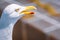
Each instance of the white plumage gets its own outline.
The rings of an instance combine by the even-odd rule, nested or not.
[[[0,19],[0,40],[12,40],[12,33],[14,25],[18,20],[19,19],[25,14],[20,14],[14,11],[16,10],[14,9],[21,8],[21,12],[23,9],[24,8],[26,8],[15,4],[10,4],[12,5],[8,5],[4,10]]]

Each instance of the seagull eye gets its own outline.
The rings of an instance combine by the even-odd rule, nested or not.
[[[20,8],[14,10],[17,12],[18,12]]]

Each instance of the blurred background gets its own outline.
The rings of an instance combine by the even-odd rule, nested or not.
[[[34,11],[36,13],[35,15],[29,15],[21,18],[20,20],[17,21],[17,23],[15,24],[15,26],[14,26],[14,30],[13,30],[13,40],[60,40],[60,29],[59,29],[60,27],[58,28],[58,24],[57,23],[60,23],[60,17],[55,17],[55,16],[52,16],[49,14],[49,12],[43,9],[42,7],[40,7],[40,5],[38,5],[38,3],[35,3],[39,1],[40,3],[42,3],[42,4],[48,4],[48,5],[51,5],[52,7],[55,8],[56,11],[59,14],[60,11],[60,0],[38,0],[36,1],[36,0],[0,0],[0,16],[1,16],[3,10],[5,5],[6,6],[7,4],[10,4],[10,3],[15,3],[15,4],[24,5],[24,6],[30,6],[30,5],[33,5],[33,6],[37,7],[37,10]],[[56,22],[58,22],[56,23]],[[2,6],[1,6],[2,5]],[[60,26],[60,25],[59,26]]]

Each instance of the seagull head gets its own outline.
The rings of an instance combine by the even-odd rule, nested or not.
[[[20,18],[27,14],[33,14],[35,13],[30,11],[33,10],[35,10],[37,8],[33,6],[22,6],[15,4],[10,4],[12,5],[8,5],[4,10],[1,17],[0,24],[3,25],[1,24],[7,25],[12,24],[14,25]],[[4,23],[5,23],[6,24],[4,24]]]

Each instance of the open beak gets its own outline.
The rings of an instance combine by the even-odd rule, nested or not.
[[[24,14],[34,14],[34,12],[31,12],[32,10],[35,10],[37,8],[33,6],[26,6],[25,10],[22,11],[21,13],[24,13]],[[29,12],[30,11],[30,12]]]
[[[37,9],[35,6],[26,6],[22,12],[19,12],[21,14],[33,14],[35,13],[30,11]],[[18,12],[19,11],[19,8],[14,11]]]

